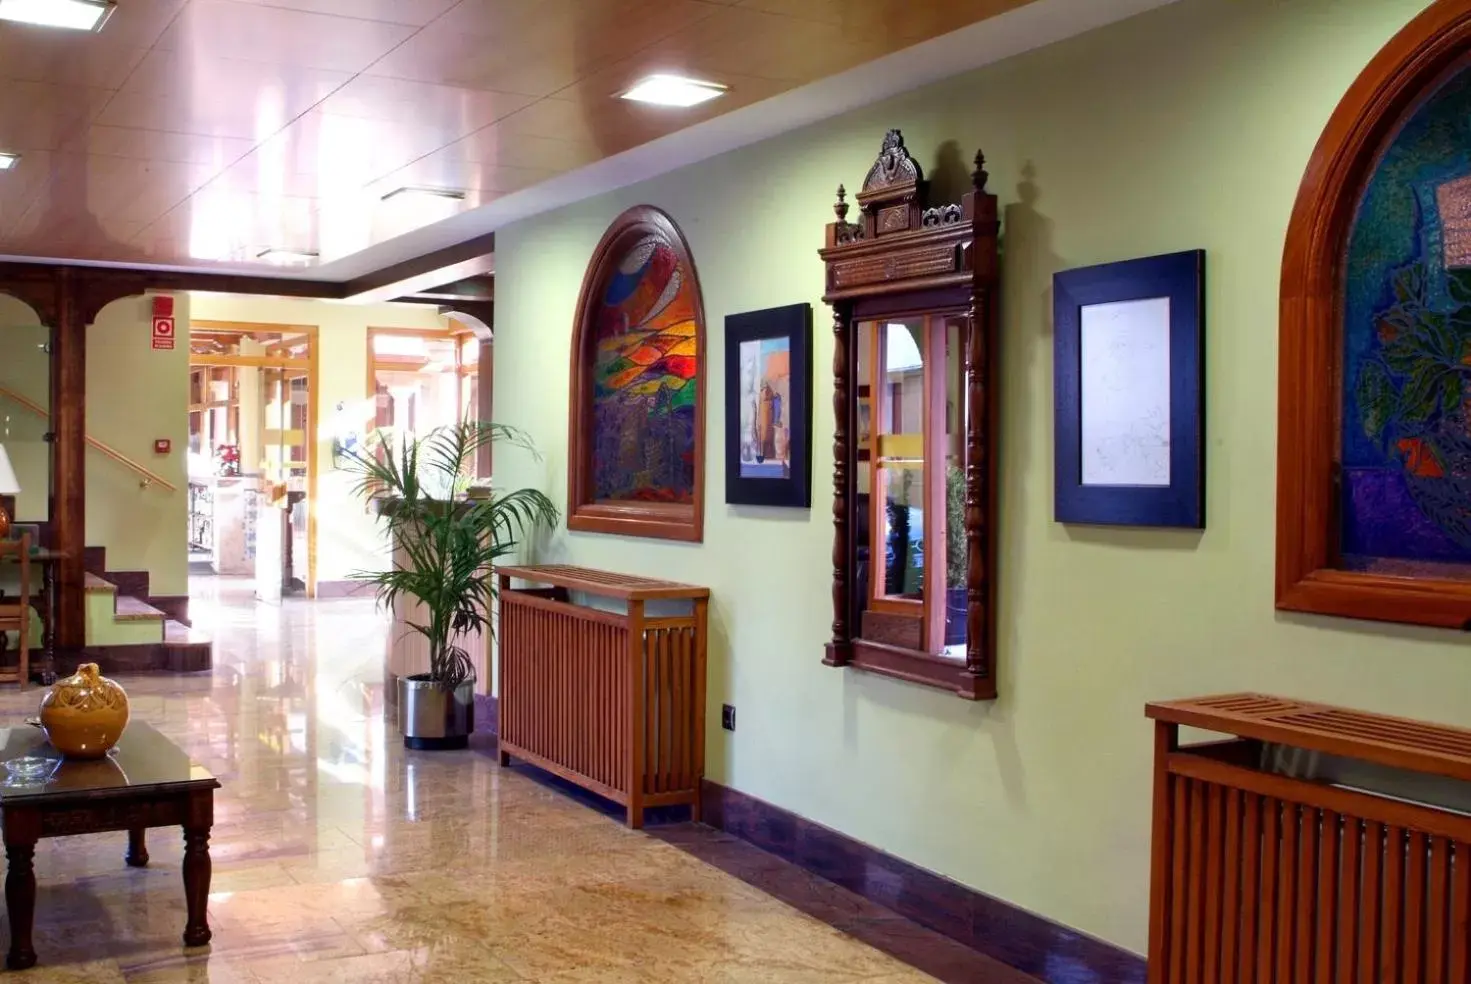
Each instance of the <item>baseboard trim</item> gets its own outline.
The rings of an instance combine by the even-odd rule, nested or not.
[[[702,822],[764,850],[959,943],[1050,984],[1144,984],[1147,964],[1142,957],[960,884],[776,806],[705,779],[702,788]]]
[[[372,598],[374,594],[374,586],[364,581],[352,580],[318,580],[316,587],[316,599],[323,600],[353,597]]]
[[[474,698],[474,733],[496,734],[498,723],[498,701],[494,695],[482,694],[477,693]]]

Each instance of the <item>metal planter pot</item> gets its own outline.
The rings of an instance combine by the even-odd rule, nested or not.
[[[405,747],[418,750],[460,749],[468,747],[468,738],[473,729],[474,679],[466,680],[449,692],[432,682],[427,674],[399,677],[399,723]]]

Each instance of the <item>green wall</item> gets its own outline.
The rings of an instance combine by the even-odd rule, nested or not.
[[[152,348],[152,297],[135,296],[117,300],[104,307],[87,331],[86,399],[86,433],[177,486],[172,492],[156,484],[143,488],[137,473],[90,448],[87,453],[86,512],[87,545],[106,546],[108,570],[148,570],[152,595],[160,596],[188,595],[187,546],[188,343],[182,338],[171,351]],[[188,295],[176,294],[174,317],[181,329],[190,321]],[[152,448],[156,438],[171,440],[171,454],[157,456]]]
[[[1463,635],[1275,613],[1273,606],[1275,403],[1279,263],[1286,223],[1308,155],[1337,100],[1375,51],[1424,4],[1421,0],[1186,0],[1173,6],[498,232],[496,419],[529,429],[546,459],[497,455],[497,486],[537,485],[565,499],[568,357],[573,309],[587,260],[607,223],[626,206],[647,202],[669,210],[689,239],[702,284],[709,327],[705,544],[685,545],[560,532],[538,557],[692,581],[712,587],[709,776],[1059,921],[1142,951],[1146,933],[1151,737],[1141,709],[1146,700],[1250,688],[1471,725],[1471,653]],[[999,701],[980,707],[934,691],[819,664],[830,621],[831,342],[817,253],[837,183],[859,184],[889,126],[898,126],[938,184],[960,192],[973,150],[982,146],[1004,211]],[[1208,250],[1208,528],[1203,534],[1065,528],[1052,521],[1051,275],[1059,269],[1197,247]],[[723,505],[723,321],[727,314],[805,300],[815,305],[815,496],[811,512],[734,508]],[[739,731],[720,731],[718,705],[738,705]]]
[[[148,570],[152,595],[188,594],[185,541],[187,509],[187,344],[181,342],[171,351],[151,348],[151,297],[129,297],[107,304],[87,330],[86,433],[178,487],[174,492],[155,484],[142,489],[138,474],[89,447],[87,451],[86,544],[106,547],[109,570]],[[49,409],[49,359],[40,347],[50,336],[29,307],[9,296],[0,295],[0,384]],[[0,442],[5,444],[23,487],[16,509],[20,520],[46,520],[50,457],[43,439],[47,421],[0,398]],[[188,298],[180,294],[174,306],[177,324],[188,324]],[[171,439],[173,452],[165,457],[153,454],[154,438]],[[9,416],[10,437],[5,434],[4,417]]]
[[[22,491],[16,498],[16,520],[23,522],[45,521],[48,514],[49,472],[49,449],[43,437],[49,428],[48,418],[0,394],[0,440],[14,469]],[[13,297],[0,294],[0,387],[17,394],[34,404],[49,410],[49,356],[43,347],[49,341],[49,329],[40,324],[31,308]]]

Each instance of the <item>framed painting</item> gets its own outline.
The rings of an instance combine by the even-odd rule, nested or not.
[[[595,249],[582,285],[573,337],[569,418],[568,528],[572,530],[694,541],[702,540],[704,480],[704,314],[696,270],[682,234],[668,214],[648,206],[637,206],[616,218]]]
[[[1204,252],[1197,250],[1072,270],[1054,275],[1055,520],[1066,523],[1204,528]]]
[[[811,370],[812,306],[804,303],[728,316],[725,323],[726,408],[726,500],[727,504],[811,507]]]
[[[1408,24],[1365,68],[1329,120],[1305,174],[1288,228],[1281,276],[1276,605],[1285,610],[1458,628],[1471,627],[1471,163],[1471,72],[1464,55],[1471,47],[1471,6],[1464,0],[1438,0]]]

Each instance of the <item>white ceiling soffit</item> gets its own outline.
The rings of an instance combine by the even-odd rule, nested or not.
[[[696,125],[517,192],[477,208],[318,266],[268,272],[256,267],[180,267],[98,262],[88,266],[130,266],[172,271],[237,272],[282,278],[345,282],[481,236],[513,222],[634,184],[877,102],[1166,5],[1177,0],[1037,0],[1019,8]],[[0,256],[0,260],[29,258]]]

